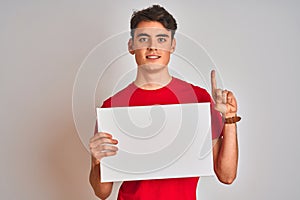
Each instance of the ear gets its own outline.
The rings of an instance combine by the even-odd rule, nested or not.
[[[135,52],[133,48],[133,41],[131,37],[128,42],[128,50],[130,54],[134,55]]]
[[[174,37],[172,41],[170,53],[173,53],[175,51],[176,45],[176,41]]]

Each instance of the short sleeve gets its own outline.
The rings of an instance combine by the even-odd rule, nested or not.
[[[205,89],[195,86],[193,86],[198,99],[199,104],[200,103],[205,102],[210,102],[211,118],[211,125],[212,139],[214,139],[218,138],[222,136],[223,124],[222,116],[221,116],[220,112],[216,111],[214,108],[214,102],[210,95]]]

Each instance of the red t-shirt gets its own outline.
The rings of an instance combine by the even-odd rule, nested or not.
[[[146,90],[139,88],[132,83],[112,97],[103,102],[102,107],[116,107],[139,106],[173,104],[197,103],[200,102],[211,102],[212,136],[214,138],[220,137],[223,124],[222,119],[219,113],[213,109],[213,102],[210,96],[206,90],[173,77],[171,82],[166,86],[156,90]],[[123,182],[119,190],[118,200],[165,200],[170,199],[175,200],[177,199],[192,200],[196,199],[196,188],[199,177],[193,177],[189,178],[178,178],[164,179],[150,180],[128,181]]]

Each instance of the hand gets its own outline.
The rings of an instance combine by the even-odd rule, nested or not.
[[[212,95],[215,105],[214,109],[222,113],[223,117],[225,117],[226,118],[235,116],[237,111],[237,102],[232,92],[227,90],[218,89],[217,86],[215,75],[215,71],[213,69],[211,72],[211,79]]]
[[[95,134],[90,140],[89,147],[90,145],[90,151],[93,157],[95,158],[100,162],[103,157],[106,157],[116,155],[118,149],[115,145],[119,142],[115,139],[113,139],[111,134],[102,132],[99,132]]]

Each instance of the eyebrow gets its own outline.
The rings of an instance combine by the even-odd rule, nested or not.
[[[169,37],[169,35],[165,34],[160,34],[156,35],[156,37]]]
[[[141,33],[136,36],[139,37],[145,36],[150,37],[150,35],[145,33]]]
[[[141,33],[136,36],[138,37],[144,37],[142,36],[150,37],[150,35],[146,33]],[[155,36],[158,37],[167,37],[168,39],[169,35],[165,34],[159,34]]]

